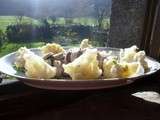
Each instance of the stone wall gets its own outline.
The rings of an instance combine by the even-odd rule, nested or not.
[[[147,6],[147,0],[112,0],[112,6],[111,23],[110,34],[108,42],[107,41],[108,46],[113,47],[128,47],[135,44],[138,46],[140,45],[140,42],[142,38],[144,22],[145,18],[145,14]]]

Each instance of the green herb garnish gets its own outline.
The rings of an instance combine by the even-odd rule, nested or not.
[[[116,66],[117,62],[116,60],[111,61],[114,63],[112,64],[115,64]]]
[[[17,67],[14,63],[13,67],[17,72],[21,72],[24,73],[25,72],[25,68],[23,67]]]

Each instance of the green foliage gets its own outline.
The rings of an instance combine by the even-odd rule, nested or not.
[[[22,24],[23,18],[25,16],[22,15],[18,15],[20,16],[16,16],[16,23],[18,24]]]
[[[52,32],[51,25],[49,23],[47,18],[45,18],[41,19],[41,21],[42,25],[38,27],[40,28],[39,29],[36,33],[40,34],[42,36],[39,36],[43,39],[51,39],[52,37]]]
[[[52,25],[56,24],[56,22],[57,18],[54,16],[50,16],[49,19],[50,19],[52,23],[50,24],[54,24]]]
[[[14,25],[11,25],[7,26],[6,33],[7,37],[9,41],[9,42],[13,42],[17,43],[17,42],[19,43],[26,42],[24,43],[28,42],[32,42],[30,41],[34,38],[31,37],[35,37],[31,34],[33,34],[33,32],[36,28],[36,26],[33,26],[29,24],[18,24]]]
[[[7,54],[11,52],[15,51],[22,46],[26,46],[30,48],[32,47],[36,47],[41,46],[43,41],[43,44],[47,42],[52,42],[52,41],[60,44],[64,46],[74,46],[78,44],[79,44],[82,39],[89,38],[95,47],[96,46],[105,46],[105,42],[107,41],[108,37],[108,29],[110,26],[110,20],[106,18],[102,19],[101,29],[99,29],[97,21],[97,19],[93,18],[67,18],[69,19],[63,18],[54,18],[48,17],[50,18],[44,18],[40,20],[32,19],[33,18],[24,17],[22,18],[20,23],[17,24],[16,21],[15,17],[9,17],[5,18],[6,16],[4,18],[0,16],[0,22],[1,26],[5,26],[6,31],[4,31],[4,29],[0,31],[0,43],[1,49],[0,56]],[[9,20],[7,21],[4,20]]]
[[[72,25],[73,23],[73,19],[71,18],[66,18],[65,20],[65,24],[68,25]]]
[[[8,25],[18,24],[17,23],[17,21],[16,16],[0,16],[0,29],[3,31],[5,31]],[[38,25],[41,23],[37,20],[29,17],[24,16],[21,22],[23,24],[29,24]]]
[[[42,25],[41,26],[37,26],[30,24],[21,24],[11,25],[7,26],[6,33],[7,37],[9,42],[22,43],[27,43],[32,42],[36,40],[47,40],[52,38],[52,30],[49,23],[45,20],[44,20]]]
[[[70,23],[78,25],[85,25],[94,26],[98,26],[97,19],[89,17],[80,17],[76,18],[72,18],[71,22]],[[0,29],[4,31],[5,31],[8,25],[12,25],[17,24],[16,16],[0,16]],[[24,16],[23,15],[23,19],[21,21],[22,24],[30,24],[37,25],[37,26],[41,25],[41,21],[37,19],[32,18]],[[62,25],[66,25],[66,18],[60,17],[61,18],[56,18],[56,21],[54,18],[54,24]],[[102,24],[103,28],[109,28],[107,27],[110,26],[105,24],[110,24],[109,18],[104,18],[103,21],[103,26]],[[48,17],[50,18],[48,20],[51,25],[52,23],[52,18]]]
[[[1,52],[0,53],[0,57],[9,53],[13,52],[17,50],[21,47],[27,46],[25,47],[30,48],[35,48],[45,45],[45,43],[43,42],[34,42],[32,43],[4,43],[2,46]]]
[[[26,71],[24,67],[19,67],[14,64],[13,63],[13,68],[19,73],[24,73]]]
[[[0,32],[0,49],[5,41],[6,43],[6,38],[5,34],[1,29]]]

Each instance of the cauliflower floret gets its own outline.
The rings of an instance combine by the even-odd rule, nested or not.
[[[132,63],[128,63],[124,64],[126,65],[128,69],[125,74],[126,74],[126,77],[130,77],[134,76],[143,75],[144,73],[145,72],[143,67],[140,62],[133,62]]]
[[[81,41],[80,48],[83,49],[88,48],[92,48],[92,46],[93,45],[89,44],[89,40],[87,39],[85,39]]]
[[[64,71],[66,73],[70,75],[73,80],[77,80],[82,79],[80,80],[92,79],[96,79],[100,77],[102,73],[102,71],[99,67],[98,64],[97,55],[98,51],[95,49],[88,49],[83,53],[85,54],[83,54],[72,62],[68,64],[64,65],[66,64],[63,65]]]
[[[110,72],[111,76],[110,74],[111,78],[123,78],[127,77],[127,74],[126,73],[128,70],[127,66],[124,66],[120,64],[115,64],[111,67]]]
[[[62,46],[58,44],[54,43],[49,43],[44,46],[42,47],[41,48],[42,53],[46,54],[51,52],[52,53],[56,54],[59,53],[64,52],[64,50]]]
[[[132,46],[132,47],[124,49],[121,49],[120,52],[120,61],[121,63],[125,62],[129,63],[136,62],[140,62],[140,63],[146,71],[148,68],[148,64],[145,60],[146,55],[145,52],[146,51],[141,51],[137,52],[137,48],[138,49],[136,46]]]
[[[101,56],[105,58],[111,56],[112,56],[112,51],[109,51],[107,52],[103,50],[102,51],[98,51],[98,54]]]
[[[25,67],[24,65],[26,72],[25,74],[27,74],[25,75],[31,78],[35,78],[44,79],[52,78],[56,76],[56,67],[53,67],[51,66],[47,63],[40,57],[34,54],[25,54],[24,57],[25,63]]]
[[[113,59],[109,59],[111,60],[105,60],[103,64],[104,76],[104,78],[125,78],[133,76],[141,75],[144,74],[144,69],[140,62],[124,63],[126,62],[120,63],[119,63]]]
[[[31,51],[25,47],[20,48],[17,52],[17,57],[15,63],[16,67],[20,67],[25,68],[26,72],[27,73],[25,73],[27,77],[34,78],[53,78],[56,74],[56,68],[51,66],[45,62],[42,58],[37,55],[36,55]]]
[[[145,60],[145,55],[146,57],[145,51],[140,51],[136,53],[134,57],[134,61],[139,61],[145,70],[147,70],[149,68],[148,65],[148,64]]]
[[[98,51],[97,60],[98,58],[99,64],[100,69],[103,69],[103,62],[106,58],[110,57],[112,52],[110,50],[108,53],[105,51]]]
[[[133,62],[134,56],[137,52],[138,47],[134,45],[135,46],[133,46],[129,48],[121,49],[120,52],[120,61],[122,62],[126,61],[124,62]]]
[[[32,52],[28,49],[25,47],[21,47],[21,49],[20,47],[16,53],[16,57],[15,64],[17,68],[24,68],[25,62],[24,55],[27,54],[32,54]]]
[[[111,69],[114,64],[118,64],[117,63],[116,59],[112,58],[108,59],[110,60],[105,59],[103,62],[103,74],[104,78],[112,78]]]

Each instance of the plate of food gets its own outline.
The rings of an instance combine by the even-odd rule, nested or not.
[[[39,88],[55,90],[89,90],[98,89],[109,88],[126,85],[134,82],[134,81],[152,74],[156,73],[160,68],[160,63],[150,57],[146,56],[145,51],[141,51],[134,45],[129,48],[117,49],[119,48],[99,47],[94,47],[89,43],[88,39],[83,39],[79,47],[73,48],[64,48],[60,45],[55,43],[49,43],[39,48],[29,49],[25,47],[18,48],[20,49],[15,52],[11,53],[1,58],[0,59],[0,70],[1,72],[16,78],[17,80],[21,81],[30,86]]]

